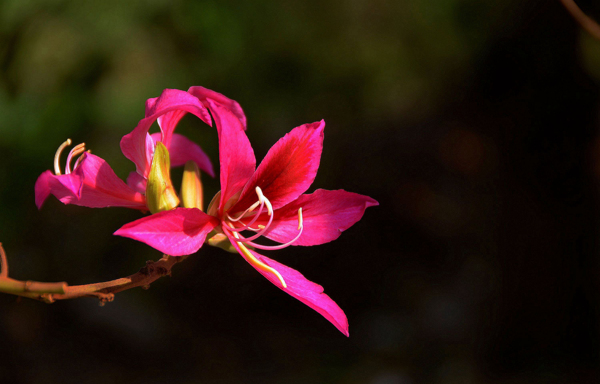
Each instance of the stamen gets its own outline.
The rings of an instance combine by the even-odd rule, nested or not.
[[[54,163],[55,176],[56,175],[61,175],[60,162],[60,156],[65,147],[69,146],[72,142],[71,139],[68,139],[60,145],[55,154]]]
[[[285,281],[279,272],[271,267],[270,267],[259,260],[253,255],[243,243],[237,241],[238,246],[243,254],[252,265],[261,270],[272,274],[277,277],[281,284],[283,288],[287,288]],[[231,232],[236,239],[240,238],[239,234],[235,232]],[[232,223],[229,223],[229,226],[232,227]],[[227,231],[229,229],[223,228]]]
[[[82,155],[78,157],[74,165],[73,170],[75,170],[79,164],[80,164],[84,157],[83,155]],[[92,152],[91,150],[87,150],[86,153],[90,153]]]
[[[264,205],[264,201],[260,206],[259,210],[256,213],[252,219],[248,224],[244,224],[244,223],[240,221],[241,222],[239,223],[243,225],[242,227],[232,228],[232,231],[240,232],[246,230],[255,230],[249,227],[258,219],[258,218],[262,212]],[[239,220],[242,218],[241,217],[237,219]]]
[[[273,210],[272,206],[270,202],[263,194],[261,189],[257,186],[255,190],[259,198],[259,200],[264,200],[267,205],[268,213],[269,216],[272,216],[273,212]]]
[[[256,234],[248,238],[241,237],[241,242],[249,242],[256,239],[261,236],[268,228],[271,224],[274,218],[272,206],[270,202],[262,193],[259,187],[256,187],[256,191],[259,196],[259,199],[264,202],[267,207],[269,216],[269,220],[266,226],[263,226]],[[257,215],[255,219],[259,216]],[[252,223],[255,221],[253,219]]]
[[[237,218],[235,219],[231,218],[231,217],[228,213],[226,214],[230,221],[235,222],[240,220],[248,213],[252,211],[260,204],[261,205],[261,209],[262,211],[262,206],[264,203],[260,200],[259,200],[256,202],[245,211]]]
[[[85,143],[81,143],[72,148],[72,149],[69,153],[68,157],[67,158],[65,171],[66,175],[71,173],[71,169],[70,164],[73,157],[81,154],[86,151],[85,150]]]
[[[279,250],[287,247],[291,245],[298,240],[301,235],[303,231],[303,224],[302,207],[298,211],[298,219],[299,223],[298,228],[299,232],[296,237],[287,243],[275,246],[269,246],[257,244],[252,242],[253,238],[254,237],[242,240],[247,244],[259,249],[266,250]]]

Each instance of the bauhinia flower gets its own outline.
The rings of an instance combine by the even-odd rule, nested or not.
[[[165,149],[167,158],[171,152],[170,166],[177,167],[192,161],[202,170],[212,176],[214,175],[211,162],[199,146],[182,135],[174,133],[176,125],[187,112],[192,113],[211,126],[212,122],[208,109],[208,100],[229,110],[239,118],[245,127],[245,117],[239,104],[221,94],[202,87],[192,87],[186,92],[178,90],[167,89],[157,98],[149,99],[146,104],[145,118],[140,121],[136,128],[122,139],[121,146],[124,155],[135,163],[137,171],[131,173],[127,179],[127,184],[118,178],[107,162],[85,150],[85,143],[76,146],[68,153],[64,174],[60,165],[60,157],[65,147],[71,145],[71,139],[64,142],[57,150],[54,161],[54,172],[47,170],[36,180],[35,191],[36,204],[39,209],[51,193],[65,204],[72,204],[94,208],[113,206],[127,207],[152,212],[152,206],[146,198],[147,180],[153,164],[155,148],[160,141]],[[147,133],[154,121],[158,121],[160,132],[152,134]]]
[[[321,286],[308,280],[299,272],[261,254],[255,250],[278,250],[291,245],[319,245],[336,239],[347,229],[361,219],[367,207],[379,205],[376,201],[369,197],[341,190],[332,191],[319,189],[310,194],[304,194],[313,182],[319,166],[323,143],[324,121],[299,126],[280,139],[269,151],[258,168],[252,148],[244,131],[245,124],[234,111],[212,100],[207,100],[208,107],[213,114],[219,138],[220,181],[221,189],[213,199],[205,213],[196,205],[194,195],[198,190],[194,183],[193,170],[190,170],[189,187],[184,186],[182,192],[185,207],[162,211],[127,224],[114,233],[139,240],[166,254],[176,256],[193,254],[206,242],[225,248],[231,247],[270,282],[320,313],[348,337],[348,321],[340,307],[324,293]],[[263,245],[258,241],[261,236],[279,243],[278,245]]]

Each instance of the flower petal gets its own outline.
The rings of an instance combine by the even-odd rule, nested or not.
[[[237,204],[231,211],[244,210],[256,201],[255,187],[259,186],[264,194],[270,201],[274,209],[281,207],[296,199],[310,187],[317,173],[323,146],[323,131],[326,123],[323,121],[307,124],[295,128],[276,143],[269,151],[244,189]]]
[[[239,253],[260,273],[272,283],[285,292],[312,308],[323,316],[345,335],[349,337],[348,326],[348,320],[342,309],[325,293],[323,287],[306,279],[301,273],[295,270],[251,250],[248,250],[255,259],[273,269],[279,273],[286,283],[285,289],[276,275],[255,266],[242,251],[239,245],[232,236],[230,232],[226,230],[226,233]]]
[[[72,173],[67,175],[54,175],[51,171],[47,170],[39,176],[35,184],[35,203],[39,210],[50,194],[52,194],[58,199],[65,204],[69,204],[72,203],[80,198],[83,180],[80,176]]]
[[[256,162],[253,150],[245,133],[241,122],[233,113],[221,105],[216,103],[208,99],[209,108],[213,111],[213,116],[217,128],[219,140],[220,176],[221,190],[221,194],[219,208],[219,214],[222,214],[224,206],[231,197],[240,191],[254,172]]]
[[[188,255],[194,253],[200,249],[204,242],[207,234],[219,223],[215,217],[208,215],[196,208],[177,208],[170,211],[165,211],[141,218],[125,225],[113,234],[128,237],[143,242],[160,251],[168,255],[177,256]]]
[[[142,176],[138,173],[134,171],[129,174],[127,178],[127,185],[134,190],[140,193],[145,195],[146,191],[147,180]]]
[[[146,117],[140,121],[135,129],[130,133],[124,136],[121,141],[121,149],[125,156],[136,164],[137,172],[146,177],[150,167],[151,159],[147,154],[146,138],[149,129],[155,120],[164,115],[167,114],[161,121],[160,125],[162,134],[162,141],[168,148],[176,124],[184,113],[188,112],[195,115],[209,125],[213,125],[208,111],[198,98],[184,91],[171,89],[165,89],[159,98],[147,100],[146,109]]]
[[[107,162],[99,157],[92,154],[86,153],[84,158],[74,171],[75,174],[82,178],[83,182],[81,193],[81,197],[77,200],[62,201],[66,204],[72,204],[96,208],[112,206],[126,207],[144,210],[147,210],[145,196],[130,187],[117,176]]]
[[[246,118],[244,113],[239,103],[234,100],[230,99],[222,94],[200,86],[193,86],[188,89],[189,93],[197,97],[201,102],[205,103],[207,99],[212,99],[215,103],[220,105],[231,111],[240,121],[245,131],[246,128]]]
[[[278,242],[285,243],[295,238],[298,233],[298,210],[302,207],[303,225],[302,235],[292,244],[308,246],[323,244],[337,239],[343,231],[349,228],[361,219],[367,207],[379,205],[377,201],[367,196],[341,190],[332,191],[320,189],[313,193],[301,195],[297,200],[275,211],[273,222],[264,235],[269,238]],[[268,221],[261,218],[259,223],[264,225]]]
[[[167,148],[169,151],[171,163],[171,167],[183,166],[187,161],[192,160],[196,163],[201,170],[207,173],[212,177],[214,177],[214,172],[212,164],[209,157],[201,148],[201,147],[186,137],[175,133],[172,137],[170,144]],[[161,133],[155,133],[151,135],[154,142],[161,141]]]

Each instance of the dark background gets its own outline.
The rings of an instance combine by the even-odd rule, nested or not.
[[[248,134],[259,160],[276,141],[296,125],[326,119],[325,150],[313,188],[344,189],[374,197],[382,205],[368,209],[363,219],[333,243],[315,247],[292,247],[268,254],[322,285],[349,317],[351,337],[346,338],[315,312],[275,288],[237,256],[207,246],[174,269],[174,277],[158,280],[148,291],[137,289],[118,294],[115,301],[101,308],[93,298],[47,304],[0,295],[0,383],[358,383],[381,384],[442,383],[594,383],[600,375],[599,117],[600,43],[582,32],[558,1],[403,0],[183,1],[37,1],[5,0],[0,2],[0,239],[6,248],[13,278],[86,284],[129,275],[160,254],[143,244],[111,234],[141,214],[127,209],[93,209],[63,205],[51,197],[40,212],[34,205],[34,183],[39,173],[51,168],[55,149],[68,137],[83,142],[125,178],[134,167],[120,152],[118,142],[143,116],[145,99],[158,96],[163,89],[203,85],[239,101],[248,116]],[[201,144],[218,165],[216,132],[189,115],[177,129]],[[600,16],[598,3],[581,1],[581,7],[597,20]],[[207,200],[219,189],[217,181],[206,179]]]

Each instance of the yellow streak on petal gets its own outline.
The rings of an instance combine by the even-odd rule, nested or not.
[[[270,273],[274,275],[278,278],[284,289],[287,288],[287,285],[279,272],[258,260],[248,249],[242,242],[237,241],[236,243],[242,252],[244,256],[246,256],[247,260],[255,267],[263,271]],[[239,238],[237,232],[232,232],[235,238]],[[229,223],[230,227],[232,225]]]
[[[280,273],[276,270],[268,266],[257,259],[251,253],[245,246],[242,242],[237,242],[238,245],[243,254],[246,256],[252,265],[266,272],[268,272],[276,276],[279,280],[283,287],[283,288],[287,288],[287,285],[284,280]]]

